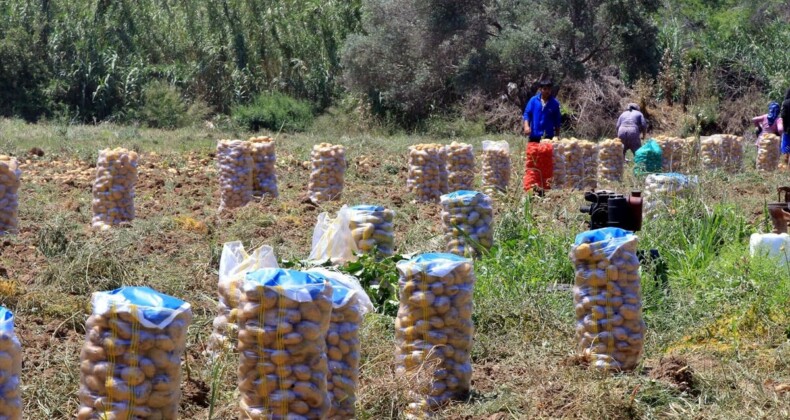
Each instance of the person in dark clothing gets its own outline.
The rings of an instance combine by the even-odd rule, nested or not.
[[[529,142],[538,142],[544,138],[552,138],[559,133],[561,121],[560,104],[558,100],[552,95],[552,84],[549,80],[540,81],[538,93],[530,99],[525,108],[523,116],[523,126],[524,132],[529,138]]]
[[[783,157],[783,161],[787,163],[789,169],[790,167],[790,134],[786,131],[782,134],[781,147],[781,152],[784,156]],[[790,123],[790,89],[788,89],[781,105],[780,117],[783,121],[783,123]]]

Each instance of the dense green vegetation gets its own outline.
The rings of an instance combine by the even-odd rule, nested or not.
[[[174,1],[0,0],[0,115],[36,120],[141,122],[154,127],[185,126],[213,114],[230,114],[263,93],[279,92],[309,102],[314,113],[330,106],[360,102],[341,100],[349,93],[365,101],[371,112],[398,126],[423,127],[430,119],[462,116],[468,120],[484,119],[486,130],[509,128],[508,116],[524,103],[538,77],[551,77],[560,82],[571,126],[584,126],[581,135],[605,134],[579,114],[586,94],[593,95],[592,104],[609,110],[624,96],[636,96],[628,87],[639,86],[638,96],[682,105],[692,120],[682,130],[733,129],[745,120],[739,105],[769,96],[775,100],[789,85],[787,47],[790,43],[790,6],[783,0],[755,2],[744,0],[597,0],[593,1],[435,0],[272,1],[268,0]]]

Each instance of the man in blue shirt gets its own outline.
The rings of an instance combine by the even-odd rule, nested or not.
[[[529,100],[525,108],[523,116],[524,126],[524,132],[529,138],[529,142],[538,142],[544,138],[552,138],[559,135],[561,121],[560,104],[558,100],[551,95],[552,88],[552,84],[549,80],[544,80],[539,83],[539,90],[537,94]]]

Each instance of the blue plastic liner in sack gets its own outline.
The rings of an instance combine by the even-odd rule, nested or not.
[[[22,418],[22,404],[19,390],[22,361],[21,345],[14,331],[14,317],[13,313],[4,307],[0,307],[0,419],[18,420]]]
[[[644,174],[661,172],[663,163],[662,158],[662,151],[660,145],[653,139],[651,139],[636,151],[634,159],[634,174],[638,176]]]
[[[409,412],[414,415],[420,415],[453,399],[465,398],[469,391],[472,371],[470,355],[474,327],[472,322],[473,292],[475,278],[472,260],[452,254],[429,253],[398,263],[400,304],[395,322],[396,356],[396,373],[406,376],[417,384],[424,384],[412,390]],[[427,378],[419,378],[423,374],[431,375]]]
[[[574,300],[576,316],[576,334],[579,354],[590,362],[591,366],[604,370],[632,370],[637,364],[643,349],[645,328],[641,314],[641,294],[639,268],[640,264],[636,254],[637,237],[629,232],[618,228],[603,228],[579,234],[569,255],[575,266]]]
[[[329,281],[317,274],[284,269],[266,268],[248,273],[242,285],[241,306],[238,314],[239,330],[238,337],[240,406],[242,418],[265,419],[326,418],[329,410],[329,400],[327,392],[327,372],[326,337],[331,315],[333,289]]]
[[[124,418],[176,418],[181,397],[180,384],[181,361],[185,348],[186,335],[192,316],[190,304],[147,287],[124,287],[108,292],[95,292],[92,297],[93,312],[86,322],[86,340],[81,353],[81,377],[79,395],[81,404],[77,419]]]

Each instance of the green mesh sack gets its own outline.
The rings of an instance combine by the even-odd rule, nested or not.
[[[651,139],[636,151],[634,161],[634,174],[638,176],[640,175],[652,173],[657,173],[662,171],[662,151],[660,145],[653,139]]]

